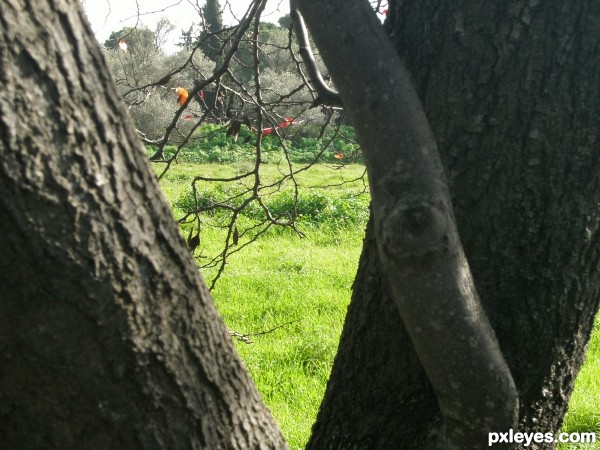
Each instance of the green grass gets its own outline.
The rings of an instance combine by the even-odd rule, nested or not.
[[[240,334],[256,334],[287,324],[269,333],[250,337],[251,345],[235,339],[239,352],[263,397],[283,431],[291,449],[304,448],[321,401],[336,351],[358,263],[367,215],[368,195],[360,193],[365,189],[362,181],[340,184],[360,177],[364,171],[363,166],[353,165],[341,169],[321,163],[309,171],[298,175],[297,180],[306,196],[318,196],[327,188],[327,195],[335,200],[332,204],[339,206],[341,199],[355,199],[359,211],[365,210],[355,222],[339,224],[333,219],[322,224],[300,220],[300,228],[307,235],[303,239],[289,229],[272,231],[228,260],[226,275],[219,280],[213,293],[217,306],[229,329]],[[175,164],[160,182],[177,218],[183,214],[181,199],[189,195],[191,180],[197,175],[224,177],[249,169],[247,164],[215,165]],[[218,229],[207,228],[204,250],[209,253],[218,250],[223,243]],[[263,168],[265,178],[273,179],[280,173],[277,165],[268,165]],[[205,271],[204,276],[209,279],[215,274],[214,269]]]
[[[320,236],[316,239],[309,237],[301,240],[292,234],[270,237],[257,244],[250,253],[230,264],[227,275],[218,283],[214,293],[218,308],[229,328],[241,334],[265,331],[294,320],[294,322],[265,335],[251,336],[252,345],[237,341],[238,349],[260,391],[282,428],[291,448],[303,448],[308,438],[315,415],[322,398],[341,330],[360,251],[360,237],[358,232],[339,237]]]
[[[301,238],[289,229],[269,231],[256,242],[229,259],[225,275],[217,284],[213,293],[217,306],[230,330],[240,334],[250,334],[251,344],[235,341],[241,356],[293,450],[305,447],[322,398],[340,335],[361,248],[366,216],[363,212],[368,202],[366,196],[357,195],[365,188],[360,180],[340,185],[341,181],[358,179],[363,172],[363,166],[351,165],[341,170],[321,163],[296,178],[306,196],[318,196],[324,193],[333,200],[325,206],[331,219],[320,223],[309,218],[299,223],[307,237]],[[589,347],[586,363],[579,375],[562,432],[600,431],[600,319]],[[227,165],[199,165],[182,163],[174,165],[160,183],[173,208],[176,219],[183,214],[181,207],[190,190],[190,183],[195,175],[226,177],[249,169],[248,163],[235,163]],[[222,234],[217,226],[204,230],[203,249],[208,253],[217,251],[222,244]],[[356,207],[342,213],[357,216],[355,221],[344,220],[335,207],[348,207],[348,202],[356,202]],[[264,179],[274,179],[282,168],[268,164],[263,170]],[[562,445],[559,449],[600,450],[600,442],[594,446]],[[278,191],[270,200],[276,206],[278,196],[285,195]],[[214,276],[214,268],[204,272],[207,278]],[[258,334],[283,324],[288,324],[265,334]]]
[[[562,429],[564,433],[596,431],[597,443],[585,445],[581,444],[559,445],[559,450],[600,450],[600,316],[598,316],[595,325],[594,331],[588,347],[585,363],[577,377],[574,391],[570,400],[569,407]]]

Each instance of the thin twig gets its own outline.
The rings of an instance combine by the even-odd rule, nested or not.
[[[299,319],[287,322],[274,327],[268,330],[252,333],[241,334],[232,330],[228,329],[230,335],[235,338],[243,342],[248,344],[252,344],[253,342],[249,337],[253,337],[269,334],[288,325],[302,321],[303,319]]]

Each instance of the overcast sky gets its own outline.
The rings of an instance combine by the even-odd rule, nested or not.
[[[177,27],[171,34],[171,39],[176,42],[181,34],[179,30],[188,30],[191,24],[199,22],[197,10],[204,4],[206,0],[136,0],[96,0],[81,0],[89,20],[99,42],[104,42],[113,31],[117,31],[126,26],[135,26],[138,21],[137,5],[139,5],[139,22],[152,30],[161,16],[165,16]],[[221,0],[221,6],[225,8],[223,17],[226,25],[234,22],[236,16],[241,16],[249,8],[250,0]],[[269,0],[262,19],[275,23],[283,15],[289,12],[288,0]]]

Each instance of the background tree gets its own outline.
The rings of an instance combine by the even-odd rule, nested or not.
[[[192,90],[196,78],[205,79],[213,72],[215,64],[198,51],[183,49],[176,53],[166,54],[161,47],[155,47],[154,43],[158,38],[154,32],[149,32],[144,46],[138,41],[133,51],[124,51],[117,47],[113,49],[106,48],[104,52],[118,89],[128,106],[129,112],[140,134],[150,141],[159,139],[164,135],[165,130],[178,106],[175,89],[181,87]],[[201,105],[197,101],[189,108],[196,112],[201,112]],[[181,135],[173,136],[172,142],[182,141]],[[190,130],[188,124],[182,123],[182,128]],[[143,29],[144,35],[149,30]]]
[[[195,39],[194,36],[194,26],[195,25],[191,24],[187,31],[182,29],[180,39],[180,41],[176,44],[180,47],[186,50],[191,50],[193,47]]]
[[[201,48],[204,54],[211,60],[216,62],[218,57],[221,53],[220,50],[223,42],[220,34],[223,30],[222,12],[219,0],[207,0],[202,9],[203,17],[203,29],[200,35]]]
[[[291,25],[291,18],[289,14],[286,14],[284,15],[278,19],[278,23],[280,27],[285,29],[289,29]]]
[[[125,27],[120,30],[112,32],[109,37],[104,43],[104,47],[108,49],[117,49],[120,41],[123,40],[127,45],[127,51],[135,54],[144,55],[159,51],[159,46],[157,46],[157,41],[156,34],[151,30],[143,25],[138,27]]]
[[[166,17],[161,17],[157,23],[154,30],[155,42],[155,47],[160,48],[165,45],[169,38],[170,33],[175,29],[175,25]]]

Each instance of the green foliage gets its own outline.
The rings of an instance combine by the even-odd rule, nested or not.
[[[289,13],[282,16],[278,19],[278,23],[280,27],[286,29],[286,30],[290,28],[291,24],[292,23],[290,14]]]
[[[308,137],[312,134],[317,135],[318,127],[309,127],[294,134],[288,131],[282,145],[280,138],[275,135],[263,136],[261,160],[266,163],[279,163],[285,161],[285,154],[286,150],[291,163],[304,164],[316,162],[339,163],[362,163],[362,155],[359,147],[355,140],[355,133],[353,128],[349,126],[342,126],[338,133],[328,128],[322,140],[315,137]],[[193,139],[182,148],[178,155],[178,161],[200,164],[213,163],[226,164],[245,162],[253,162],[256,157],[256,140],[258,136],[257,131],[251,131],[243,125],[236,141],[233,136],[226,136],[227,127],[211,124],[202,125]],[[177,147],[167,146],[164,155],[168,158],[175,154]],[[149,155],[157,149],[148,146]]]
[[[187,212],[203,208],[209,208],[217,203],[225,201],[235,207],[240,206],[241,202],[240,198],[235,198],[242,191],[240,188],[234,185],[222,184],[215,184],[200,188],[198,188],[196,197],[191,189],[186,190],[174,203],[174,206],[183,212]],[[215,214],[220,211],[208,211],[208,213]]]
[[[333,194],[326,194],[322,192],[301,191],[295,197],[293,189],[289,188],[263,197],[264,203],[273,217],[286,219],[293,218],[300,224],[315,226],[325,225],[335,228],[343,228],[365,222],[368,217],[368,208],[369,198],[365,195],[359,195],[354,191],[344,191]],[[183,213],[202,208],[208,209],[217,203],[226,202],[235,207],[239,207],[243,201],[239,195],[244,189],[238,186],[223,184],[216,184],[198,188],[196,197],[191,189],[184,192],[175,200],[173,205]],[[254,201],[241,212],[242,216],[259,221],[266,219],[266,212]],[[217,211],[209,212],[214,215],[221,214]]]
[[[301,224],[324,225],[335,227],[343,227],[352,226],[365,221],[368,216],[368,197],[344,193],[336,195],[327,195],[322,192],[300,192],[295,196],[293,190],[289,189],[270,196],[265,203],[273,217],[293,218]],[[252,218],[261,219],[265,218],[264,210],[260,208],[253,208],[244,213]]]
[[[261,22],[258,39],[260,44],[259,49],[259,55],[261,71],[264,75],[269,70],[279,74],[286,73],[290,73],[300,83],[301,79],[297,73],[295,64],[287,48],[290,44],[296,53],[298,50],[295,40],[290,43],[288,30],[267,22]],[[236,69],[236,75],[239,79],[250,82],[253,77],[254,54],[253,49],[254,44],[252,39],[245,39],[240,44],[236,57],[241,63]]]
[[[180,160],[193,163],[231,163],[239,161],[250,160],[253,156],[253,149],[246,146],[242,146],[235,144],[229,145],[225,143],[221,145],[196,145],[184,148],[180,155]]]

